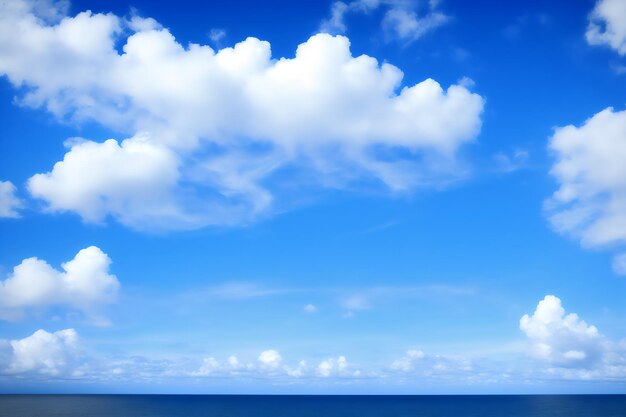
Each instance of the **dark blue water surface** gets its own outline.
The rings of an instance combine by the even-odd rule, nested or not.
[[[107,416],[124,417],[194,417],[198,416],[225,417],[345,417],[349,416],[362,417],[475,417],[611,417],[626,416],[626,395],[500,396],[247,396],[123,395],[0,395],[0,417],[103,417]]]

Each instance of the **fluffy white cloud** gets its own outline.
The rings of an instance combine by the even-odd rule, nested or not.
[[[10,374],[32,373],[55,377],[63,375],[65,376],[78,375],[77,362],[79,350],[77,332],[73,329],[67,329],[52,333],[42,330],[38,330],[32,335],[20,340],[13,340],[9,341],[10,350],[9,355],[9,363],[3,371]]]
[[[527,336],[531,343],[530,353],[536,358],[547,364],[547,368],[535,371],[535,379],[544,376],[555,378],[585,380],[608,380],[623,379],[626,375],[626,341],[617,342],[609,339],[600,333],[596,327],[588,324],[573,313],[567,314],[561,304],[561,299],[548,294],[538,305],[532,316],[524,315],[520,321],[520,328]]]
[[[266,350],[261,353],[258,358],[262,365],[272,368],[278,368],[282,362],[282,358],[280,354],[275,350]]]
[[[595,326],[588,325],[574,313],[566,314],[559,298],[548,294],[543,300],[539,302],[533,316],[525,315],[520,319],[520,328],[532,342],[532,354],[538,358],[559,365],[574,365],[578,366],[599,360],[604,347],[605,342]]]
[[[552,226],[559,232],[578,238],[584,247],[597,247],[614,246],[626,243],[626,154],[626,111],[615,111],[610,107],[591,117],[580,128],[572,125],[557,129],[550,141],[549,147],[556,158],[551,173],[559,183],[559,188],[546,204],[547,212]]]
[[[108,213],[123,223],[140,227],[155,218],[166,219],[182,223],[186,220],[179,217],[173,199],[173,192],[179,177],[177,157],[165,147],[152,143],[147,137],[137,136],[119,143],[112,139],[99,143],[88,141],[73,141],[70,150],[62,161],[57,163],[50,173],[34,175],[28,182],[28,189],[33,196],[48,201],[50,211],[76,211],[85,221],[101,222]]]
[[[423,4],[425,10],[419,14],[416,10],[419,5],[412,1],[400,0],[355,0],[350,2],[336,1],[331,5],[331,16],[321,23],[320,31],[330,33],[344,33],[348,30],[345,21],[346,15],[357,13],[370,13],[382,7],[386,9],[383,18],[382,27],[394,39],[405,41],[413,41],[444,24],[449,20],[448,16],[436,10],[438,2],[432,1]]]
[[[4,217],[7,218],[14,218],[19,217],[18,209],[22,206],[22,201],[15,195],[16,187],[9,181],[0,181],[0,218]]]
[[[586,33],[586,38],[590,45],[606,45],[617,51],[621,55],[626,55],[626,3],[622,0],[599,0],[595,6],[589,17],[589,24]]]
[[[78,212],[86,221],[99,221],[109,215],[128,225],[139,227],[192,228],[206,225],[247,222],[269,212],[276,204],[276,197],[299,188],[279,176],[288,170],[292,179],[316,186],[343,187],[350,182],[375,180],[398,192],[459,178],[455,155],[459,147],[475,138],[480,128],[483,99],[460,84],[444,89],[432,78],[412,86],[403,86],[401,69],[367,56],[352,57],[348,38],[319,34],[298,46],[295,58],[272,58],[269,43],[253,38],[217,51],[207,46],[191,44],[186,48],[155,21],[134,16],[129,20],[110,14],[81,13],[73,17],[63,15],[64,7],[48,3],[47,19],[30,1],[12,0],[0,4],[0,73],[27,92],[19,99],[28,106],[44,107],[57,116],[77,121],[92,120],[131,137],[121,142],[74,142],[65,158],[48,173],[34,176],[29,183],[31,194],[46,201],[50,210]],[[89,176],[78,169],[89,165]]]
[[[44,261],[34,257],[26,259],[16,266],[6,280],[0,282],[0,319],[15,319],[20,317],[26,309],[35,308],[44,308],[57,305],[67,306],[81,311],[89,315],[95,314],[101,305],[112,302],[116,297],[119,286],[117,278],[109,273],[110,258],[97,247],[92,246],[78,252],[74,259],[61,265],[62,270],[57,270]]]

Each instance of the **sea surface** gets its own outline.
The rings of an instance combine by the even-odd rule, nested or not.
[[[617,417],[626,416],[626,395],[567,395],[489,396],[294,396],[148,395],[0,395],[0,417],[201,417],[410,417]]]

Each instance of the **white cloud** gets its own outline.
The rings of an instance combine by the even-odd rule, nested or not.
[[[0,218],[15,218],[19,217],[18,209],[22,207],[22,201],[15,195],[16,187],[9,181],[0,181]]]
[[[6,373],[13,374],[34,373],[53,377],[65,375],[77,375],[77,361],[79,349],[78,342],[78,335],[74,329],[68,329],[50,333],[39,329],[32,335],[20,340],[9,340],[10,349],[8,366],[4,369]]]
[[[520,319],[520,328],[532,342],[532,354],[536,357],[554,364],[566,366],[571,365],[581,366],[599,360],[603,350],[605,341],[595,326],[589,325],[582,320],[574,313],[566,314],[559,298],[548,294],[543,300],[539,302],[533,316],[525,315]]]
[[[262,365],[272,368],[277,368],[280,366],[282,359],[281,355],[275,350],[266,350],[261,353],[258,358]]]
[[[594,45],[606,45],[617,51],[619,55],[626,55],[626,3],[622,0],[599,0],[595,6],[589,17],[589,24],[586,33],[586,38],[589,44]]]
[[[248,366],[239,361],[238,357],[234,355],[232,355],[228,358],[227,362],[230,368],[234,370],[237,370],[248,367],[250,366]]]
[[[392,362],[390,369],[391,371],[405,376],[409,375],[423,377],[427,377],[433,379],[448,379],[455,378],[456,380],[465,379],[471,379],[473,374],[479,374],[472,361],[463,357],[450,356],[427,354],[421,350],[412,349],[407,351],[404,356]]]
[[[78,252],[74,259],[61,265],[61,271],[55,269],[46,262],[34,257],[26,259],[16,266],[6,280],[0,282],[0,319],[15,319],[21,317],[27,309],[47,308],[53,306],[65,306],[82,311],[89,316],[93,316],[101,305],[114,301],[119,287],[119,283],[115,276],[109,273],[110,258],[97,247],[92,246]]]
[[[365,55],[353,57],[347,37],[318,34],[299,46],[294,58],[272,58],[269,43],[251,37],[231,48],[215,51],[207,46],[191,44],[186,48],[154,20],[135,16],[128,20],[109,14],[84,13],[54,21],[42,20],[29,2],[14,0],[0,4],[0,70],[15,86],[24,87],[23,105],[44,107],[58,117],[80,122],[92,120],[131,138],[121,141],[73,143],[65,158],[48,173],[34,176],[28,184],[33,195],[44,200],[52,211],[74,211],[87,221],[100,221],[109,215],[125,224],[140,228],[193,228],[213,224],[244,223],[270,213],[283,202],[282,197],[302,188],[281,180],[280,173],[288,170],[295,181],[300,180],[311,186],[342,187],[360,181],[376,181],[397,192],[454,180],[464,175],[455,160],[456,150],[474,139],[480,130],[483,99],[460,84],[444,89],[432,78],[412,86],[402,86],[402,71]],[[91,166],[90,175],[76,173],[83,166]]]
[[[531,343],[530,354],[547,365],[547,367],[536,371],[535,377],[544,376],[556,378],[575,380],[618,380],[626,377],[626,341],[617,342],[609,339],[598,331],[596,327],[588,324],[573,313],[567,314],[561,304],[561,299],[548,294],[538,305],[532,316],[524,315],[520,321],[520,329],[525,332]]]
[[[405,41],[414,41],[444,24],[449,20],[448,16],[436,10],[437,2],[429,2],[418,15],[417,8],[418,4],[412,1],[400,0],[355,0],[350,2],[336,1],[331,5],[331,16],[322,22],[320,28],[321,32],[337,34],[345,33],[348,29],[345,21],[346,15],[359,13],[367,14],[384,7],[385,11],[381,27],[394,39]]]
[[[427,33],[446,23],[450,18],[442,13],[434,11],[430,12],[424,17],[418,17],[416,12],[399,8],[391,8],[385,15],[383,22],[383,27],[392,32],[397,39],[412,41],[420,38]]]
[[[392,369],[401,371],[405,372],[409,372],[414,369],[415,362],[420,360],[424,358],[425,356],[424,352],[420,350],[409,350],[404,357],[394,361],[391,366]]]
[[[592,248],[623,245],[626,241],[626,152],[626,111],[615,112],[612,108],[607,108],[592,117],[579,127],[572,125],[557,129],[550,141],[549,147],[556,159],[551,172],[559,184],[559,188],[546,204],[547,211],[551,224],[556,231],[580,239],[583,246]]]
[[[130,29],[135,32],[158,30],[162,29],[162,26],[155,19],[151,18],[144,18],[136,14],[135,10],[131,9],[132,13],[133,13],[130,19],[126,23],[129,28]]]
[[[182,374],[193,377],[219,377],[230,376],[279,379],[284,378],[328,378],[332,377],[347,378],[355,378],[361,375],[360,370],[353,369],[344,356],[322,360],[317,367],[309,367],[307,360],[300,360],[295,365],[285,364],[280,354],[274,350],[265,350],[258,356],[258,363],[243,363],[236,355],[231,355],[226,362],[221,362],[213,357],[207,357],[203,359],[201,365],[193,371]]]
[[[285,367],[285,369],[288,375],[295,378],[300,378],[306,375],[309,369],[306,361],[302,360],[298,364],[296,368]]]
[[[221,371],[222,367],[220,363],[213,357],[203,358],[203,364],[195,371],[191,372],[190,376],[202,377],[211,376]]]
[[[347,359],[343,356],[340,356],[336,358],[329,358],[324,360],[320,362],[316,369],[316,372],[318,376],[326,378],[332,376],[358,376],[361,374],[358,370],[353,372],[349,372]]]
[[[334,1],[331,6],[331,15],[329,19],[323,20],[320,26],[320,32],[325,33],[332,33],[334,34],[339,33],[343,34],[347,31],[347,27],[345,23],[345,16],[350,10],[350,6],[346,3],[342,1]],[[354,4],[358,4],[358,2],[351,2],[350,5]]]
[[[139,226],[156,218],[183,222],[174,206],[173,190],[179,178],[177,157],[165,147],[154,144],[147,137],[137,136],[119,143],[112,139],[99,143],[84,141],[74,143],[62,161],[57,163],[49,173],[34,175],[28,182],[28,189],[33,196],[48,201],[48,211],[74,211],[87,221],[96,222],[102,221],[108,213],[123,223]]]

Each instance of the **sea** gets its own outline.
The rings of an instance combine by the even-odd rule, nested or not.
[[[337,396],[219,395],[0,395],[0,416],[5,417],[558,417],[626,417],[626,395],[528,395],[510,396],[506,395],[490,396]]]

